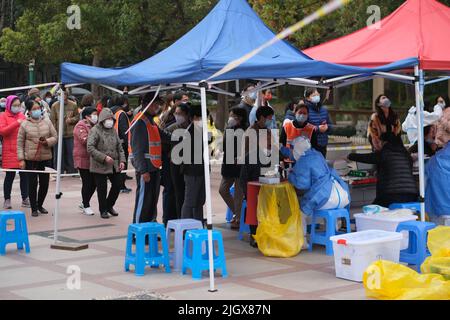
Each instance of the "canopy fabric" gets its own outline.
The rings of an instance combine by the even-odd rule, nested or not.
[[[171,46],[158,54],[144,61],[130,67],[106,69],[69,63],[63,63],[61,67],[62,83],[66,84],[81,83],[94,83],[114,86],[127,85],[142,85],[181,84],[191,82],[199,82],[206,79],[221,69],[228,63],[243,56],[273,38],[274,34],[262,21],[245,0],[221,0],[209,14],[195,27]],[[285,41],[280,41],[268,48],[230,72],[223,75],[213,80],[258,79],[282,79],[298,77],[330,77],[366,73],[370,73],[374,71],[388,71],[408,67],[417,64],[417,59],[413,58],[399,61],[376,70],[339,65],[321,61],[315,61]]]
[[[448,40],[450,32],[450,8],[434,0],[408,0],[393,13],[380,21],[381,29],[367,27],[348,35],[305,50],[306,54],[316,59],[342,64],[365,67],[374,67],[383,65],[409,57],[417,57],[420,62],[420,68],[426,70],[450,70],[450,44]]]

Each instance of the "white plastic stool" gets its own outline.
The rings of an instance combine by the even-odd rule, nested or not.
[[[203,225],[201,221],[192,219],[182,219],[178,220],[172,220],[168,221],[167,228],[167,242],[170,248],[170,230],[175,230],[174,245],[174,253],[171,254],[171,258],[174,261],[173,268],[176,271],[181,271],[183,260],[184,241],[183,240],[184,232],[190,230],[194,230],[203,229]]]

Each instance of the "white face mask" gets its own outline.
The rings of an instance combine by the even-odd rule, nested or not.
[[[201,120],[195,120],[197,121],[193,121],[194,125],[199,128],[203,128],[203,121]]]
[[[186,118],[183,116],[179,115],[175,115],[176,122],[178,125],[182,125],[182,124],[186,123]]]
[[[50,104],[52,100],[51,98],[47,98],[44,100],[48,103],[46,104]]]
[[[21,112],[22,110],[20,106],[18,107],[14,107],[14,105],[11,109],[11,111],[13,114],[17,114]]]
[[[97,125],[98,120],[98,116],[96,115],[92,115],[90,118],[90,122],[95,125],[96,123]]]
[[[229,127],[233,127],[237,126],[238,123],[236,119],[234,118],[229,118],[228,123],[228,125]]]
[[[106,120],[104,122],[104,127],[108,129],[109,129],[113,128],[114,124],[114,121],[110,119]]]

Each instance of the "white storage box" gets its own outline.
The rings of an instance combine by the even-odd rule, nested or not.
[[[279,184],[281,183],[281,179],[278,177],[260,177],[259,180],[260,183],[263,184]]]
[[[350,233],[331,237],[330,239],[333,243],[336,277],[358,282],[362,282],[363,274],[366,269],[374,262],[378,260],[386,260],[398,263],[400,254],[400,245],[402,238],[402,233],[390,232],[379,230],[368,230],[363,232]]]
[[[382,230],[392,232],[396,232],[398,225],[402,222],[411,221],[415,221],[419,217],[413,214],[405,216],[391,216],[384,216],[380,214],[367,215],[363,214],[356,214],[354,215],[356,222],[356,231],[375,230]],[[402,231],[403,239],[401,245],[401,250],[407,249],[409,241],[409,236],[407,231]]]

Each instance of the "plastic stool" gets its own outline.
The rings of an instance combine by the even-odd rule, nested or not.
[[[25,252],[30,254],[30,248],[29,241],[26,218],[25,213],[18,211],[5,211],[0,213],[0,255],[4,256],[6,253],[6,246],[9,244],[16,244],[18,250],[23,250],[25,244]],[[14,220],[14,230],[10,231],[7,230],[7,222],[13,220]]]
[[[229,207],[227,207],[226,217],[226,221],[227,223],[231,223],[231,222],[233,218],[233,213]],[[230,189],[230,193],[233,197],[234,196],[235,188],[234,184]]]
[[[343,233],[336,232],[336,223],[338,218],[345,218],[347,227],[347,231],[351,232],[350,217],[349,211],[346,209],[331,209],[329,210],[323,210],[315,211],[312,218],[310,243],[309,247],[309,251],[312,251],[313,247],[313,244],[320,244],[326,246],[326,255],[333,255],[333,245],[330,237]],[[317,222],[317,218],[325,218],[325,225],[326,229],[325,232],[317,232],[316,227]]]
[[[184,236],[184,232],[190,230],[203,229],[203,225],[201,221],[196,220],[192,219],[182,219],[178,220],[172,220],[168,221],[167,228],[167,243],[170,248],[170,230],[175,230],[174,241],[174,253],[170,255],[174,262],[173,265],[174,270],[180,271],[182,267],[183,255],[184,245],[183,247],[184,242],[183,238]]]
[[[420,267],[424,261],[430,254],[427,248],[427,241],[428,231],[435,228],[436,224],[430,222],[412,221],[405,222],[401,222],[397,227],[396,232],[409,231],[409,244],[408,248],[400,252],[400,261],[406,263],[417,266],[417,269],[420,273]]]
[[[390,205],[389,208],[390,210],[403,209],[410,209],[415,212],[420,213],[421,211],[421,204],[417,202],[412,202],[414,203],[395,203]]]
[[[185,275],[188,268],[192,270],[192,276],[194,280],[202,280],[202,271],[209,270],[208,230],[190,230],[192,231],[187,231],[184,246],[184,250],[182,274]],[[213,230],[213,246],[214,266],[214,270],[221,269],[223,278],[227,278],[226,261],[221,231]],[[217,253],[214,247],[214,243],[217,243],[218,249]],[[192,244],[192,250],[190,249]]]
[[[241,212],[240,223],[239,233],[238,236],[238,240],[243,240],[243,234],[245,233],[250,234],[250,226],[245,223],[245,221],[247,205],[246,201],[244,199]]]
[[[135,266],[135,270],[136,276],[144,276],[146,266],[157,267],[161,264],[164,265],[166,273],[171,273],[170,265],[170,261],[165,227],[163,224],[153,223],[144,223],[142,224],[133,224],[129,226],[128,232],[126,253],[125,262],[125,271],[129,273],[129,265],[132,264]],[[132,251],[133,235],[136,239],[136,249],[134,254]],[[149,251],[145,251],[145,243],[147,235],[149,239]],[[162,250],[162,254],[158,249],[158,237],[161,237]]]

